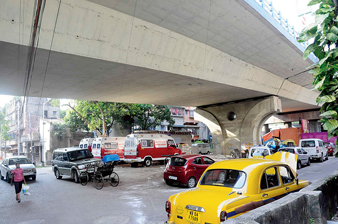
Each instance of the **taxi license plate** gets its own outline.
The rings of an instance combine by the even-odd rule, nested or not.
[[[187,210],[187,221],[189,221],[195,223],[200,223],[200,217],[201,213],[200,212],[191,210]]]
[[[169,179],[176,180],[177,180],[177,177],[173,176],[169,176]]]

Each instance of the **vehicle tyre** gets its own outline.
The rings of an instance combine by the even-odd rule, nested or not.
[[[173,181],[171,180],[165,180],[166,184],[170,186],[174,185],[173,184]]]
[[[60,173],[58,169],[55,170],[55,175],[57,179],[62,179],[62,175],[61,177]]]
[[[0,174],[0,179],[3,180],[4,180],[4,178],[1,174],[1,171]]]
[[[79,178],[80,182],[81,185],[84,186],[88,183],[89,179],[89,176],[87,172],[86,175]]]
[[[187,186],[188,188],[192,188],[196,186],[196,179],[194,177],[190,177],[188,181],[187,182]]]
[[[137,167],[138,165],[138,163],[131,163],[131,167]]]
[[[151,157],[150,159],[149,157],[144,160],[144,164],[147,168],[148,167],[152,165],[152,162]]]
[[[324,160],[323,154],[321,154],[320,162],[323,162]]]
[[[302,166],[300,161],[298,161],[297,164],[297,169],[301,169]]]
[[[328,151],[326,154],[326,158],[324,159],[328,160]]]
[[[96,173],[93,178],[94,187],[98,190],[102,189],[104,184],[104,180],[101,173]]]
[[[6,179],[7,183],[10,183],[10,181],[8,173],[6,175]]]
[[[33,182],[34,181],[36,180],[36,176],[32,176],[31,178]]]
[[[76,170],[74,170],[73,173],[75,183],[79,183],[79,178],[78,174]]]
[[[112,173],[109,178],[110,180],[110,184],[113,188],[114,187],[118,186],[119,182],[119,177],[117,173],[113,172]]]
[[[310,158],[308,158],[307,166],[310,166],[311,165],[310,160]]]

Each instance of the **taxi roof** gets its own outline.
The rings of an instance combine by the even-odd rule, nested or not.
[[[251,159],[245,158],[241,159],[231,159],[217,162],[210,166],[209,167],[208,169],[228,169],[243,170],[243,171],[250,168],[251,170],[252,166],[264,168],[268,166],[275,165],[287,165],[286,163],[278,161],[266,159],[255,159],[249,158]]]

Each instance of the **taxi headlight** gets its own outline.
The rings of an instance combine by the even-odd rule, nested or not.
[[[80,165],[79,164],[78,169],[85,169],[85,165]]]

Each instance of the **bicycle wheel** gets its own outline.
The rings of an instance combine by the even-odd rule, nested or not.
[[[96,173],[93,177],[94,187],[99,190],[103,188],[104,182],[104,180],[101,173]]]
[[[111,173],[109,180],[110,178],[110,184],[113,188],[114,187],[118,186],[119,182],[119,177],[117,173],[113,172],[112,171],[112,175]]]
[[[81,185],[84,186],[88,183],[89,179],[89,176],[87,172],[85,176],[81,176],[80,179],[79,177]]]

